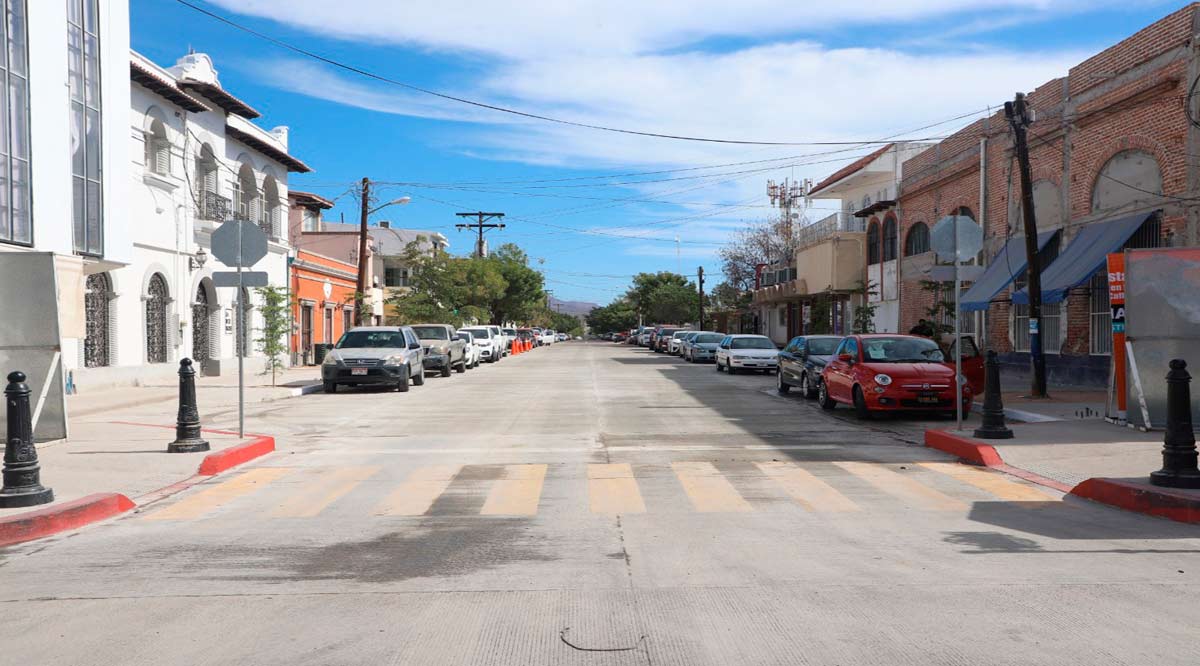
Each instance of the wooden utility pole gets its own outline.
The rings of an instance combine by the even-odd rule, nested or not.
[[[473,223],[462,223],[454,225],[459,229],[476,229],[478,234],[476,245],[476,257],[481,258],[485,257],[484,242],[484,235],[486,230],[491,229],[504,229],[506,225],[502,223],[497,223],[485,224],[485,221],[504,217],[504,213],[493,213],[478,211],[480,212],[455,213],[460,217],[474,217],[478,220]]]
[[[1005,102],[1005,114],[1014,132],[1016,156],[1018,162],[1021,187],[1021,198],[1027,262],[1026,268],[1029,316],[1030,352],[1033,375],[1031,393],[1033,397],[1042,398],[1047,396],[1045,359],[1042,343],[1042,335],[1040,326],[1042,301],[1041,278],[1041,268],[1038,258],[1038,234],[1032,188],[1032,179],[1027,142],[1026,130],[1032,119],[1023,93],[1017,93],[1014,102]]]
[[[699,303],[699,319],[698,326],[700,330],[704,330],[704,270],[703,266],[698,266],[698,281]]]
[[[357,278],[354,311],[354,321],[356,326],[363,326],[363,302],[366,297],[367,238],[369,207],[369,194],[370,182],[368,178],[364,177],[361,182],[361,212]]]

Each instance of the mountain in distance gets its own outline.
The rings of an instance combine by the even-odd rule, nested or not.
[[[600,305],[591,302],[573,301],[563,301],[558,299],[551,295],[548,302],[550,310],[576,316],[586,315],[595,309]]]

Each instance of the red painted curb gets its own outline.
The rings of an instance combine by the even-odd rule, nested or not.
[[[1200,523],[1200,494],[1166,488],[1162,488],[1120,479],[1102,478],[1093,478],[1083,481],[1069,492],[1074,495],[1129,511],[1152,515],[1186,523]]]
[[[41,538],[103,520],[125,512],[135,507],[134,502],[124,495],[116,493],[98,493],[58,505],[44,508],[0,519],[0,547]]]
[[[925,446],[949,453],[969,462],[984,466],[991,467],[1003,465],[1004,463],[997,451],[991,446],[966,437],[959,436],[943,430],[925,430]]]
[[[248,442],[210,454],[203,459],[198,471],[199,475],[211,476],[272,452],[275,450],[275,441],[273,437],[267,436],[256,436]]]

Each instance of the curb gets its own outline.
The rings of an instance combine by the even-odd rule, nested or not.
[[[248,442],[219,451],[210,454],[204,458],[199,467],[198,474],[202,476],[212,476],[236,466],[275,451],[275,441],[273,437],[267,436],[256,436]]]
[[[924,439],[926,447],[937,449],[956,456],[971,463],[988,467],[996,467],[1005,464],[994,447],[976,441],[966,437],[955,435],[949,432],[940,430],[926,430]]]
[[[124,495],[117,493],[98,493],[58,505],[0,519],[0,546],[6,546],[36,539],[77,528],[115,516],[135,508],[134,502]]]
[[[1015,421],[1026,423],[1060,422],[1066,419],[1050,416],[1043,414],[1006,407],[1004,407],[1004,414],[1006,418]],[[983,402],[974,402],[973,404],[977,410],[983,410]]]
[[[1121,479],[1103,478],[1091,478],[1084,481],[1071,490],[1070,494],[1125,510],[1156,516],[1184,523],[1200,523],[1200,495],[1186,493],[1174,489],[1154,487],[1144,484]]]

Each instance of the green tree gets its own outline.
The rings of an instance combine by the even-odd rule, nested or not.
[[[862,304],[855,308],[852,324],[853,333],[863,334],[876,333],[874,318],[878,307],[869,298],[879,293],[874,282],[865,282],[859,281],[857,288],[850,293],[862,296]]]
[[[699,312],[698,292],[694,285],[687,283],[682,284],[672,281],[668,281],[661,284],[648,294],[647,314],[652,321],[664,323],[683,323],[697,320]]]
[[[619,331],[626,331],[637,325],[637,314],[632,305],[626,298],[620,298],[607,305],[592,310],[586,317],[588,325],[594,333],[609,333]]]
[[[624,297],[632,304],[635,312],[650,320],[661,321],[651,310],[656,300],[664,297],[673,292],[665,291],[655,297],[655,292],[662,287],[672,285],[691,289],[695,294],[695,288],[684,275],[668,272],[640,273],[633,278],[633,284]]]
[[[510,321],[522,321],[528,319],[536,308],[545,302],[544,279],[542,274],[529,267],[527,254],[517,245],[509,243],[500,246],[488,259],[495,265],[506,283],[506,287],[500,295],[493,297],[489,304],[490,314],[490,323],[500,325]]]
[[[259,345],[259,349],[266,357],[266,365],[263,374],[270,373],[272,377],[272,385],[275,385],[277,372],[285,367],[283,361],[284,357],[287,352],[286,336],[290,328],[289,313],[290,307],[288,289],[280,287],[268,286],[256,289],[262,300],[259,310],[262,316],[263,323],[260,337],[255,340]]]

